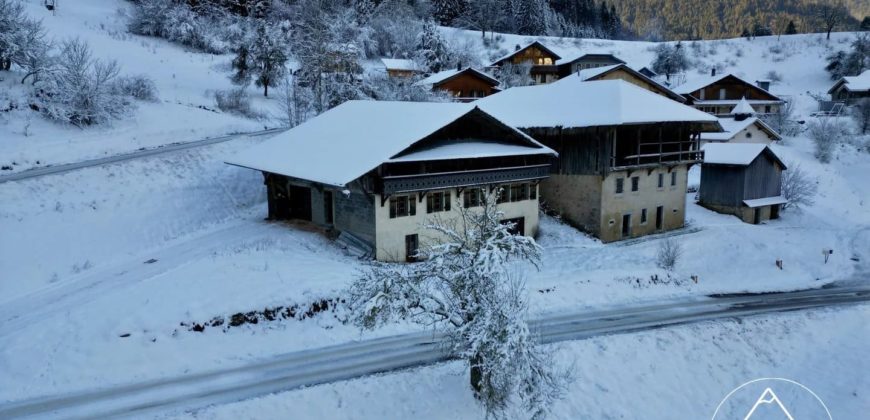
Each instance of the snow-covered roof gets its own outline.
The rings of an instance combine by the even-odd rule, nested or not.
[[[431,75],[415,83],[414,86],[423,86],[436,85],[444,82],[463,73],[469,72],[476,75],[481,78],[490,82],[494,86],[498,85],[499,81],[493,77],[483,72],[473,68],[468,67],[463,69],[455,69],[445,70],[431,74]]]
[[[673,87],[672,90],[682,95],[688,95],[703,88],[720,81],[728,77],[732,77],[745,84],[768,94],[779,100],[777,96],[768,91],[737,76],[732,73],[724,73],[716,76],[704,75],[700,75],[689,78],[683,83],[681,85]]]
[[[761,198],[757,199],[743,200],[743,202],[747,207],[753,208],[772,205],[783,204],[787,203],[788,201],[784,196],[778,195],[779,196]]]
[[[865,91],[870,90],[870,70],[866,70],[858,76],[846,76],[842,78],[847,84],[849,91]]]
[[[567,79],[578,78],[583,81],[587,81],[618,69],[621,69],[637,78],[642,80],[660,89],[662,93],[666,94],[674,100],[681,102],[686,102],[685,98],[665,86],[634,69],[625,64],[614,64],[616,65],[605,66],[580,70],[558,80],[553,83],[559,83]]]
[[[539,49],[551,55],[555,60],[559,60],[561,57],[555,52],[550,48],[545,45],[539,41],[532,41],[509,53],[505,55],[500,57],[492,62],[490,66],[496,66],[503,61],[508,59],[530,47],[535,46]]]
[[[740,132],[744,130],[751,125],[756,125],[758,128],[767,133],[775,140],[781,140],[781,136],[762,120],[756,117],[750,117],[743,120],[737,120],[733,118],[720,118],[719,121],[724,131],[722,132],[713,132],[701,133],[701,140],[708,141],[728,141],[734,138]]]
[[[392,162],[427,161],[466,158],[476,158],[544,154],[554,154],[551,149],[544,147],[536,147],[513,144],[508,144],[491,141],[477,140],[470,140],[453,142],[435,147],[405,154],[388,160]]]
[[[713,116],[622,80],[606,80],[583,82],[578,76],[556,83],[514,88],[477,100],[476,104],[482,109],[514,127],[527,128],[540,128],[551,127],[574,128],[667,122],[692,122],[704,124],[709,131],[721,131],[717,118]]]
[[[745,114],[751,114],[749,115],[755,114],[755,110],[748,102],[745,97],[742,97],[740,101],[737,104],[732,110],[731,115]]]
[[[482,112],[473,105],[457,103],[390,102],[384,101],[348,101],[296,127],[237,154],[225,161],[230,164],[324,184],[342,187],[396,156],[411,146],[449,124],[472,112]],[[505,126],[532,148],[544,149],[551,153],[555,153],[518,130]]]
[[[414,60],[406,59],[396,59],[382,58],[381,61],[387,70],[412,71],[419,71],[420,69],[416,62]]]
[[[746,166],[750,164],[762,153],[768,153],[785,168],[785,166],[776,154],[765,144],[745,143],[710,143],[703,146],[704,156],[703,164],[712,164],[731,165]]]

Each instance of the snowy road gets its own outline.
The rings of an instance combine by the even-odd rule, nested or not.
[[[170,144],[129,153],[65,164],[55,165],[31,169],[9,175],[0,176],[0,183],[22,180],[36,177],[67,172],[79,169],[121,162],[134,159],[158,155],[187,149],[215,144],[232,140],[245,136],[251,137],[271,134],[286,130],[286,128],[275,128],[259,131],[234,134],[181,143]]]
[[[423,332],[348,343],[339,345],[285,354],[235,368],[138,383],[117,387],[20,401],[0,406],[0,418],[94,418],[140,416],[236,401],[276,392],[387,371],[429,364],[449,359],[449,355],[442,346],[443,336],[437,333]],[[867,276],[860,276],[839,286],[803,291],[757,295],[743,295],[676,301],[652,305],[614,308],[606,310],[550,316],[533,322],[533,328],[545,343],[579,339],[600,335],[631,332],[680,324],[828,306],[864,303],[870,301],[870,285],[853,285]]]

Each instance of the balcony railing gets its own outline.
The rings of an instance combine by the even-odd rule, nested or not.
[[[610,161],[610,170],[616,170],[626,168],[649,166],[655,166],[671,164],[696,163],[703,161],[703,152],[699,150],[695,141],[683,141],[681,142],[663,142],[641,143],[637,146],[636,153],[622,156],[611,156]]]
[[[383,178],[383,193],[386,195],[419,191],[425,191],[481,185],[487,185],[536,180],[547,178],[550,173],[550,164],[540,164],[527,166],[438,173],[417,174],[413,175],[389,176]]]

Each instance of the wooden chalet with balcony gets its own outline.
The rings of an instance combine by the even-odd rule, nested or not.
[[[676,93],[667,87],[624,64],[617,64],[613,65],[584,69],[565,76],[556,83],[574,83],[571,79],[578,78],[582,81],[613,80],[620,79],[681,103],[686,102],[686,98]]]
[[[569,78],[551,85],[513,88],[477,102],[482,109],[503,121],[520,129],[559,153],[559,161],[553,166],[551,176],[541,183],[541,195],[548,205],[562,215],[563,219],[607,242],[679,228],[685,224],[685,199],[688,169],[702,159],[699,143],[700,132],[721,130],[717,118],[622,80],[609,80],[584,82],[579,78]]]
[[[564,77],[574,73],[589,69],[594,69],[602,67],[615,66],[621,64],[626,64],[624,61],[613,55],[608,53],[583,53],[573,57],[559,60],[557,64],[559,76]]]
[[[427,89],[446,91],[452,95],[457,101],[464,102],[470,102],[480,98],[485,97],[500,91],[497,86],[499,85],[499,81],[493,77],[479,70],[469,67],[437,72],[415,83],[414,85]]]
[[[420,245],[441,240],[424,227],[434,216],[446,221],[460,218],[459,209],[479,207],[487,192],[501,191],[498,206],[505,220],[513,222],[518,234],[534,236],[538,230],[539,183],[548,177],[556,153],[520,131],[505,124],[478,108],[468,104],[362,101],[349,101],[235,156],[226,163],[263,171],[269,203],[269,218],[307,221],[336,232],[344,242],[365,249],[380,261],[408,261],[414,258]]]
[[[829,89],[828,93],[833,101],[843,102],[850,104],[855,101],[865,98],[870,98],[870,68],[857,76],[847,76],[843,77],[839,80]]]
[[[757,114],[763,115],[777,113],[786,101],[759,86],[750,83],[732,74],[723,74],[717,76],[714,69],[709,76],[695,78],[673,88],[675,92],[687,98],[687,104],[707,113],[719,116],[727,116],[731,114],[735,106],[744,98],[750,104]]]
[[[559,78],[559,71],[556,63],[561,57],[538,41],[535,41],[525,46],[516,45],[515,51],[500,58],[494,61],[490,66],[500,68],[506,65],[531,65],[530,75],[536,84],[544,84],[553,82]]]

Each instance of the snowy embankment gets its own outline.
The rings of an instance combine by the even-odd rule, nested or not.
[[[27,85],[21,85],[22,72],[0,72],[0,104],[17,103],[19,108],[0,114],[0,163],[5,169],[0,174],[41,166],[74,162],[173,143],[192,141],[224,134],[254,131],[276,126],[275,122],[250,120],[215,110],[213,91],[232,87],[227,75],[231,56],[198,53],[159,39],[132,35],[126,31],[126,15],[131,7],[129,2],[117,0],[93,0],[60,4],[55,15],[46,10],[42,0],[28,0],[23,2],[30,17],[42,21],[49,38],[58,41],[77,38],[88,43],[97,59],[117,60],[123,75],[146,75],[153,80],[158,91],[158,102],[137,101],[137,107],[129,118],[115,121],[105,126],[93,126],[82,129],[49,121],[27,107]],[[274,106],[268,101],[256,98],[258,108],[269,110]]]
[[[748,381],[764,377],[785,377],[811,388],[827,406],[835,419],[863,418],[870,408],[870,377],[862,373],[870,370],[870,362],[865,356],[870,350],[870,328],[866,322],[870,308],[865,305],[852,308],[808,311],[698,324],[631,334],[601,337],[557,345],[555,366],[573,369],[575,377],[564,398],[555,404],[550,419],[594,418],[599,419],[635,418],[664,419],[711,419],[717,406],[731,390]],[[168,418],[226,419],[249,418],[278,418],[291,413],[296,418],[377,419],[381,418],[458,419],[479,419],[485,416],[470,390],[467,367],[461,361],[323,385],[175,415]]]

